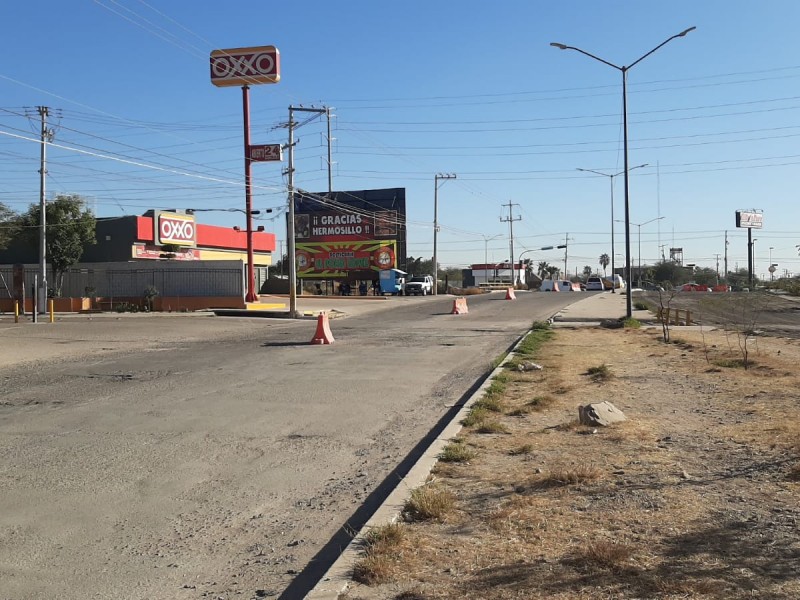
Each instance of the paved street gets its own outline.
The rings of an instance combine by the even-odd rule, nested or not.
[[[308,321],[177,316],[74,318],[51,325],[17,326],[1,321],[3,336],[24,358],[3,369],[0,432],[0,577],[10,598],[197,598],[270,597],[294,597],[327,566],[343,526],[355,529],[399,475],[395,470],[442,417],[485,374],[492,359],[508,348],[536,319],[544,319],[583,295],[521,293],[513,303],[498,293],[469,298],[469,315],[451,316],[452,297],[396,299],[360,310],[352,303],[351,316],[330,322],[337,343],[331,346],[308,345],[317,323]]]

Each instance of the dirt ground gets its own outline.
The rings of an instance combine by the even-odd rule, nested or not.
[[[527,373],[507,372],[509,381],[493,419],[508,430],[504,433],[481,434],[473,427],[462,430],[461,440],[475,455],[466,462],[439,462],[428,486],[455,502],[442,518],[402,523],[383,546],[374,546],[360,578],[371,584],[355,583],[343,598],[417,600],[448,598],[501,599],[765,598],[788,599],[800,598],[800,503],[800,373],[800,340],[759,337],[749,341],[749,369],[736,365],[742,357],[738,336],[721,331],[672,329],[672,344],[663,343],[658,329],[556,329],[535,360],[545,368]],[[578,404],[610,400],[630,419],[620,425],[593,429],[576,424]],[[608,377],[590,377],[587,370],[605,365]]]

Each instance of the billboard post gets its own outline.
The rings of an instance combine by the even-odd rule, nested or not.
[[[210,58],[210,71],[211,83],[218,87],[242,86],[243,100],[244,150],[245,184],[245,200],[247,251],[247,283],[246,302],[258,302],[258,295],[255,286],[253,247],[251,164],[253,155],[250,142],[249,88],[250,84],[277,83],[280,79],[280,55],[278,49],[273,46],[262,46],[212,51]]]
[[[737,210],[735,214],[736,216],[736,228],[747,228],[748,232],[748,284],[751,291],[753,290],[753,272],[754,268],[753,253],[753,248],[754,242],[752,238],[752,229],[761,229],[763,225],[763,212],[759,209],[752,209],[748,210]]]

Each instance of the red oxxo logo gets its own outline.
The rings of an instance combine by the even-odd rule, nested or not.
[[[192,217],[181,215],[170,215],[161,213],[158,217],[157,224],[157,236],[159,244],[172,244],[192,246],[195,241],[195,223]]]

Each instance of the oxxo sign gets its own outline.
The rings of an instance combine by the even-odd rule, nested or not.
[[[210,71],[212,84],[219,87],[232,86],[240,86],[267,83],[277,83],[280,79],[280,55],[278,49],[273,46],[263,46],[261,47],[238,48],[213,51],[210,56]]]
[[[166,244],[173,244],[183,246],[195,246],[196,230],[195,219],[191,216],[172,213],[158,213],[155,223],[156,223],[155,234],[156,242],[161,245]]]

